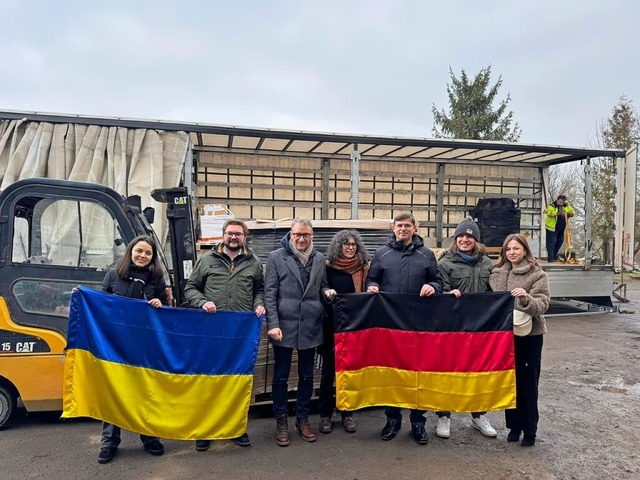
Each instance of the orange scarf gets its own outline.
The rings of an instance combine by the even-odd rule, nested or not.
[[[352,276],[356,293],[364,292],[365,288],[365,281],[368,273],[369,265],[361,263],[357,256],[356,256],[351,259],[337,258],[335,262],[332,264],[327,261],[327,265],[337,270],[340,270]]]

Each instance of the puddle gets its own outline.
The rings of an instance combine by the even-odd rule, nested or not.
[[[613,381],[601,384],[588,383],[578,382],[568,382],[570,385],[592,387],[595,387],[597,390],[611,393],[626,394],[636,395],[640,395],[640,384],[636,383],[632,384],[627,384],[621,379],[617,379]]]

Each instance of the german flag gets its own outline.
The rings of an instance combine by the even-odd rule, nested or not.
[[[263,317],[257,318],[254,312],[221,312],[208,314],[201,310],[176,308],[152,308],[145,301],[130,299],[82,288],[72,294],[63,387],[63,417],[92,417],[138,433],[164,438],[184,440],[207,439],[228,439],[241,436],[246,430],[255,364]]]
[[[340,410],[352,410],[372,406],[393,406],[434,411],[477,412],[515,408],[515,363],[512,313],[514,300],[507,291],[473,294],[463,294],[459,299],[450,294],[424,298],[416,295],[388,293],[339,295],[334,304],[337,405]]]

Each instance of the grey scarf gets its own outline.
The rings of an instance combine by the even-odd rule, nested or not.
[[[310,241],[308,248],[303,252],[300,251],[296,248],[292,238],[289,238],[289,246],[294,255],[295,255],[303,266],[306,266],[313,251],[313,241]]]

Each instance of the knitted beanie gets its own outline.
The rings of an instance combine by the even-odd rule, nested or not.
[[[478,226],[471,216],[467,216],[456,228],[454,235],[454,241],[459,235],[466,234],[471,235],[476,241],[480,241],[480,234]]]

